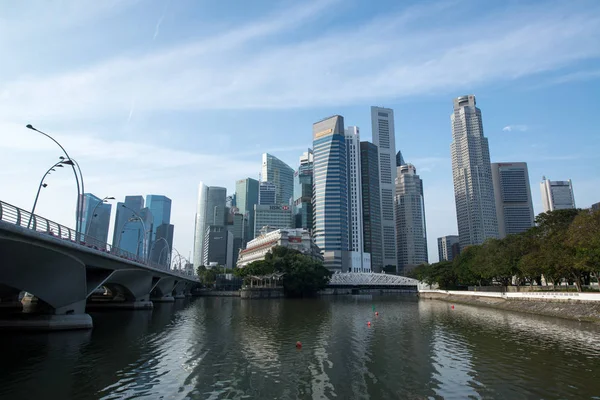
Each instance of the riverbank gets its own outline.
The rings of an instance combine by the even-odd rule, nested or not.
[[[580,321],[585,321],[600,324],[600,301],[593,301],[577,299],[575,296],[566,296],[563,298],[552,298],[549,296],[532,295],[527,297],[507,297],[507,294],[495,293],[460,292],[434,291],[420,291],[418,296],[422,299],[440,300],[452,303],[487,307],[510,311],[515,311]]]

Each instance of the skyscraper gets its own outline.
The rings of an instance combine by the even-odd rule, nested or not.
[[[304,152],[300,158],[300,164],[298,169],[294,175],[294,200],[293,204],[294,208],[295,228],[302,228],[307,230],[312,233],[313,227],[313,214],[312,203],[313,181],[313,165],[314,159],[312,150],[310,149],[306,152]]]
[[[162,195],[146,195],[146,206],[153,215],[153,224],[149,240],[150,260],[161,265],[168,265],[169,258],[171,255],[173,243],[174,226],[170,224],[171,208],[171,199]]]
[[[351,126],[345,129],[346,153],[348,201],[349,252],[350,270],[354,272],[367,272],[371,271],[370,256],[368,252],[365,259],[363,236],[362,188],[361,184],[360,141],[359,128],[355,126]]]
[[[399,167],[406,164],[402,155],[401,151],[399,150],[396,154],[396,167]]]
[[[373,272],[381,272],[383,269],[383,254],[382,243],[383,237],[381,225],[381,205],[378,149],[373,143],[364,141],[360,143],[360,151],[362,195],[363,230],[364,252],[371,254],[371,268]]]
[[[203,264],[204,247],[206,231],[209,226],[214,226],[223,227],[225,224],[225,218],[226,188],[211,186],[210,187],[201,182],[199,186],[197,209],[195,220],[194,255],[194,267],[196,268]]]
[[[563,209],[571,209],[576,208],[572,185],[572,183],[570,179],[566,181],[551,181],[545,177],[543,177],[540,186],[544,211],[546,212]]]
[[[252,178],[247,178],[236,181],[236,201],[238,212],[245,218],[244,231],[244,238],[243,245],[254,238],[254,206],[259,202],[259,181]]]
[[[150,210],[146,206],[134,214],[132,211],[124,208],[125,213],[129,212],[128,219],[121,230],[120,243],[120,248],[146,260],[149,254],[149,244],[153,223],[153,216]]]
[[[488,140],[484,136],[481,114],[480,109],[476,107],[475,95],[468,95],[454,99],[454,111],[451,117],[453,138],[451,147],[454,187],[458,227],[461,248],[470,245],[482,244],[487,238],[498,238],[498,226],[495,203]]]
[[[438,251],[439,261],[452,261],[460,252],[459,239],[459,235],[449,235],[438,238]]]
[[[348,233],[348,195],[346,155],[346,145],[344,133],[344,122],[343,117],[336,115],[313,124],[314,180],[313,211],[313,235],[315,242],[323,253],[325,266],[332,271],[341,271],[343,267],[347,269]]]
[[[515,234],[523,232],[534,226],[534,213],[527,164],[523,162],[517,162],[515,163],[492,163],[491,165],[498,225],[499,237],[503,238],[510,234]]]
[[[423,187],[422,181],[416,173],[416,168],[411,164],[405,164],[397,168],[396,189],[395,201],[397,221],[398,265],[400,273],[405,274],[416,266],[428,262],[427,242]]]
[[[276,188],[275,204],[282,205],[290,205],[290,202],[293,196],[293,185],[294,169],[276,157],[265,152],[262,156],[262,167],[261,180],[273,183]]]
[[[233,268],[233,233],[228,230],[223,226],[207,225],[204,237],[202,264],[207,267],[214,263],[215,264],[229,269]]]
[[[275,229],[292,228],[293,219],[292,216],[292,207],[287,205],[254,205],[254,219],[255,223],[254,228],[254,238],[258,237],[262,228],[266,226]]]
[[[263,205],[276,205],[276,187],[273,183],[266,181],[261,181],[259,188],[259,199],[258,204]]]
[[[395,183],[396,175],[396,160],[394,118],[393,110],[388,108],[375,107],[371,107],[371,118],[373,143],[378,147],[380,185],[381,197],[381,221],[383,237],[382,241],[383,245],[383,262],[384,266],[392,265],[397,268],[397,255],[396,222],[394,202]]]
[[[137,246],[137,240],[132,239],[130,243],[122,238],[123,231],[126,227],[131,228],[130,224],[135,224],[135,221],[130,221],[135,215],[131,210],[138,214],[144,206],[144,200],[143,196],[126,196],[124,202],[118,202],[116,210],[112,244],[117,247],[134,253]],[[139,229],[139,221],[137,227],[136,229]]]
[[[110,221],[110,217],[112,206],[108,203],[104,203],[103,200],[90,193],[85,193],[82,197],[83,205],[82,228],[84,233],[97,241],[96,246],[100,247],[108,241],[108,233]]]

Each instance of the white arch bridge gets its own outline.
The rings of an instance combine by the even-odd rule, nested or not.
[[[347,273],[336,273],[332,274],[328,287],[333,288],[341,288],[390,289],[394,288],[405,289],[412,289],[416,291],[418,287],[418,280],[390,274],[380,273],[361,273],[349,272]]]

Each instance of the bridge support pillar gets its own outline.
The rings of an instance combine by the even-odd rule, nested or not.
[[[133,310],[148,310],[153,308],[153,304],[150,300],[149,295],[152,285],[152,276],[150,272],[142,270],[135,270],[117,270],[112,272],[104,281],[99,283],[98,286],[106,286],[110,291],[113,297],[91,295],[87,303],[87,309],[92,310],[112,309]]]
[[[153,286],[152,290],[150,294],[150,299],[154,302],[174,302],[173,292],[177,284],[176,278],[172,277],[154,277],[153,280]]]

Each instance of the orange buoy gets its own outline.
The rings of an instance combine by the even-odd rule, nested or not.
[[[375,315],[378,316],[379,314],[378,310],[376,313],[375,311]]]
[[[296,348],[300,349],[302,347],[302,343],[299,341],[297,341],[296,344]]]
[[[371,323],[369,320],[367,324],[370,328],[371,325]]]

